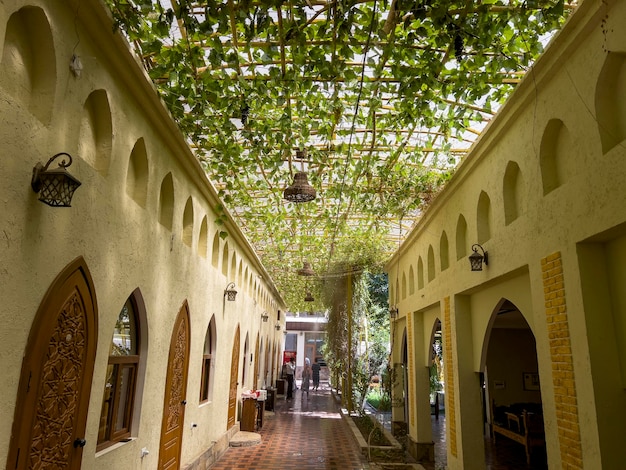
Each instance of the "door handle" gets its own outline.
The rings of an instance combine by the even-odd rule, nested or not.
[[[182,405],[186,405],[187,403],[187,401],[186,400],[182,400],[181,403]]]
[[[73,443],[74,448],[78,448],[79,447],[81,448],[85,446],[86,444],[86,440],[83,438],[76,438],[74,442]]]

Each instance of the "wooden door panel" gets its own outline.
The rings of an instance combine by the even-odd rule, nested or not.
[[[159,452],[159,470],[176,469],[180,467],[180,456],[182,448],[182,439],[186,398],[186,390],[189,355],[189,340],[190,336],[189,325],[189,315],[186,301],[176,320],[171,339],[166,380],[163,416],[161,432],[161,440]]]
[[[238,383],[237,383],[239,359],[240,341],[240,330],[238,325],[234,338],[231,362],[231,369],[229,393],[228,415],[227,428],[228,430],[235,424],[235,420],[237,399],[237,389]]]
[[[11,470],[61,468],[71,470],[80,470],[86,422],[95,356],[96,314],[91,280],[83,260],[79,258],[65,269],[56,279],[46,294],[33,323],[23,364],[7,467]]]

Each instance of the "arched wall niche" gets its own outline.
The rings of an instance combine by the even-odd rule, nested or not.
[[[193,202],[191,196],[187,200],[183,214],[183,220],[182,239],[183,243],[189,247],[192,247],[193,235],[194,216],[193,207]]]
[[[491,238],[491,203],[489,197],[485,191],[481,191],[478,201],[477,208],[477,233],[478,243],[483,243],[487,241]]]
[[[447,234],[445,231],[443,231],[440,238],[440,257],[439,255],[440,261],[441,271],[445,271],[449,266],[449,244]]]
[[[524,196],[524,187],[523,180],[518,163],[517,162],[509,161],[506,168],[503,180],[503,195],[504,211],[505,225],[508,225],[518,218],[523,213],[522,204],[522,200]]]
[[[434,280],[436,275],[435,268],[435,259],[434,250],[432,246],[433,245],[429,245],[428,252],[428,270],[427,274],[428,278],[428,282],[430,282]]]
[[[171,173],[169,173],[162,179],[159,196],[159,223],[169,230],[172,230],[175,197],[174,192],[173,178]]]
[[[406,274],[407,273],[403,272],[402,277],[402,298],[403,300],[406,299],[407,291],[407,283]]]
[[[54,102],[54,93],[57,79],[56,62],[56,56],[50,24],[42,8],[31,6],[26,6],[12,14],[7,24],[3,47],[3,52],[0,64],[0,84],[15,100],[21,103],[44,125],[48,125],[51,121]]]
[[[95,169],[101,176],[107,176],[109,170],[112,147],[112,122],[111,111],[107,94],[105,90],[100,89],[94,91],[90,94],[85,102],[81,118],[78,147],[78,155]]]
[[[144,208],[146,207],[148,188],[148,161],[146,148],[144,139],[140,138],[136,143],[130,155],[127,172],[126,185],[126,192],[137,204]]]
[[[543,134],[540,149],[540,168],[544,195],[548,194],[559,187],[566,181],[567,177],[566,173],[568,165],[567,164],[571,159],[573,153],[572,144],[569,132],[563,122],[559,119],[552,119],[547,124]]]
[[[417,265],[418,277],[418,290],[423,289],[424,287],[424,267],[423,262],[421,256],[418,259]]]
[[[229,252],[229,246],[228,242],[225,242],[224,245],[222,253],[222,274],[228,278],[229,260],[230,253]]]
[[[626,139],[626,102],[620,98],[626,95],[626,52],[608,52],[596,84],[595,97],[596,119],[602,147],[602,153],[605,154]]]
[[[460,214],[457,221],[456,230],[456,255],[457,261],[467,256],[467,223],[464,216]]]
[[[207,218],[205,214],[201,222],[199,234],[198,245],[198,254],[203,258],[207,258],[208,246],[208,229]]]
[[[409,295],[411,295],[415,293],[415,277],[413,265],[411,265],[409,269]]]
[[[220,245],[220,241],[219,234],[217,231],[214,235],[213,239],[212,250],[212,265],[214,268],[218,268],[219,263]]]
[[[233,282],[235,282],[236,284],[237,278],[236,280],[237,270],[237,266],[238,258],[237,254],[234,250],[233,253],[231,260],[231,266],[230,271]]]

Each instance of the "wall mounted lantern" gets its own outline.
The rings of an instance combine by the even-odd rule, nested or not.
[[[488,265],[488,253],[484,250],[482,246],[478,244],[474,244],[472,247],[473,253],[469,257],[471,267],[471,271],[482,271],[482,264]],[[482,255],[478,251],[479,248],[482,252]]]
[[[390,307],[389,312],[392,320],[396,320],[395,319],[398,315],[399,311],[397,307]]]
[[[261,317],[263,322],[267,322],[269,318],[269,316],[267,312],[266,311],[262,313]]]
[[[275,329],[276,327],[277,332],[278,331],[281,329],[281,325],[280,324],[276,324]]]
[[[230,282],[227,286],[224,292],[224,296],[226,297],[228,301],[235,301],[237,293],[234,282]]]
[[[315,300],[310,291],[307,291],[305,296],[304,299],[305,302],[313,302]]]
[[[52,207],[71,207],[71,200],[75,191],[82,183],[66,170],[72,163],[72,157],[68,153],[62,152],[55,155],[49,159],[45,166],[38,162],[33,169],[33,173],[31,181],[31,186],[34,192],[38,193],[40,201]],[[48,169],[51,163],[60,156],[68,156],[68,162],[64,159],[61,160],[57,169]]]

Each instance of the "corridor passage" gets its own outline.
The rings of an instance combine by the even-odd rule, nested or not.
[[[299,390],[295,391],[292,399],[286,400],[284,396],[276,396],[274,413],[265,412],[263,427],[258,432],[261,436],[261,443],[250,447],[230,447],[215,464],[211,466],[211,470],[302,470],[310,469],[343,470],[371,470],[367,460],[361,453],[346,423],[344,423],[339,412],[339,407],[326,383],[321,383],[318,391],[310,391],[308,397]]]

